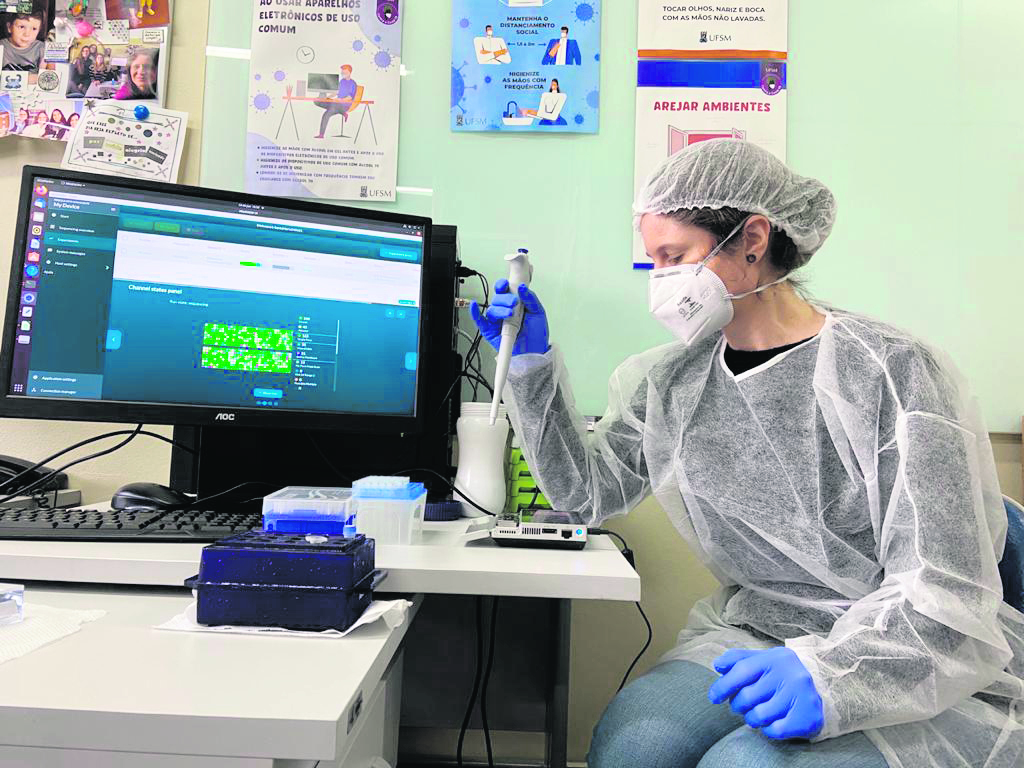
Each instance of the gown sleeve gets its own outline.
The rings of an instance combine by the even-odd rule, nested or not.
[[[542,492],[556,510],[572,514],[574,518],[588,525],[595,525],[608,518],[627,513],[650,493],[650,481],[644,453],[644,419],[647,390],[645,379],[634,374],[637,368],[628,361],[618,368],[609,383],[608,407],[593,433],[586,433],[583,420],[576,411],[565,368],[558,349],[554,346],[544,355],[523,355],[513,357],[504,394],[504,399],[527,461]]]
[[[884,577],[877,589],[854,603],[835,623],[827,636],[806,635],[786,641],[809,670],[824,704],[825,725],[817,740],[856,731],[929,719],[991,684],[1013,656],[996,619],[1003,596],[997,564],[1005,539],[1006,523],[988,435],[952,364],[939,363],[933,353],[917,345],[907,345],[881,359],[884,371],[883,395],[877,416],[878,436],[874,475],[865,481],[877,484],[879,476],[893,478],[892,486],[880,488],[882,520],[875,546]]]

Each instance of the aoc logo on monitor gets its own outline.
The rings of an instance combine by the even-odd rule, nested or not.
[[[215,415],[215,421],[235,421],[236,415],[235,413],[224,412],[220,412]]]

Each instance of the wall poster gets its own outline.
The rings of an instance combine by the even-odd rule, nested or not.
[[[696,142],[717,138],[736,138],[755,142],[784,160],[786,155],[787,37],[787,0],[766,0],[748,5],[671,5],[659,0],[639,0],[636,110],[635,187],[639,191],[647,176],[664,158]],[[634,236],[633,268],[650,269],[651,265],[638,234]]]

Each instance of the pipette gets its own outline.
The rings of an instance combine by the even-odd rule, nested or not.
[[[522,325],[524,311],[522,301],[519,299],[511,316],[503,321],[499,350],[497,356],[494,384],[494,392],[489,417],[489,424],[495,424],[501,400],[502,392],[506,379],[515,343]],[[527,248],[520,248],[516,253],[506,255],[505,259],[509,264],[509,291],[518,296],[519,285],[529,286],[532,276],[532,266],[529,261]]]

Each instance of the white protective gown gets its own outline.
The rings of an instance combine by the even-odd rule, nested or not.
[[[1024,616],[1003,602],[997,565],[1005,543],[1006,521],[987,433],[959,375],[938,353],[902,332],[873,320],[836,310],[825,310],[828,318],[819,336],[737,377],[723,364],[724,338],[720,332],[689,349],[676,342],[630,358],[617,369],[610,382],[609,409],[593,435],[586,435],[573,407],[565,371],[557,352],[514,357],[505,399],[528,460],[555,509],[574,512],[591,525],[628,511],[653,492],[687,542],[724,586],[694,607],[675,647],[663,660],[686,659],[707,666],[727,648],[763,648],[783,644],[795,651],[810,672],[824,703],[825,725],[817,741],[862,729],[894,768],[1022,768],[1024,758]]]

